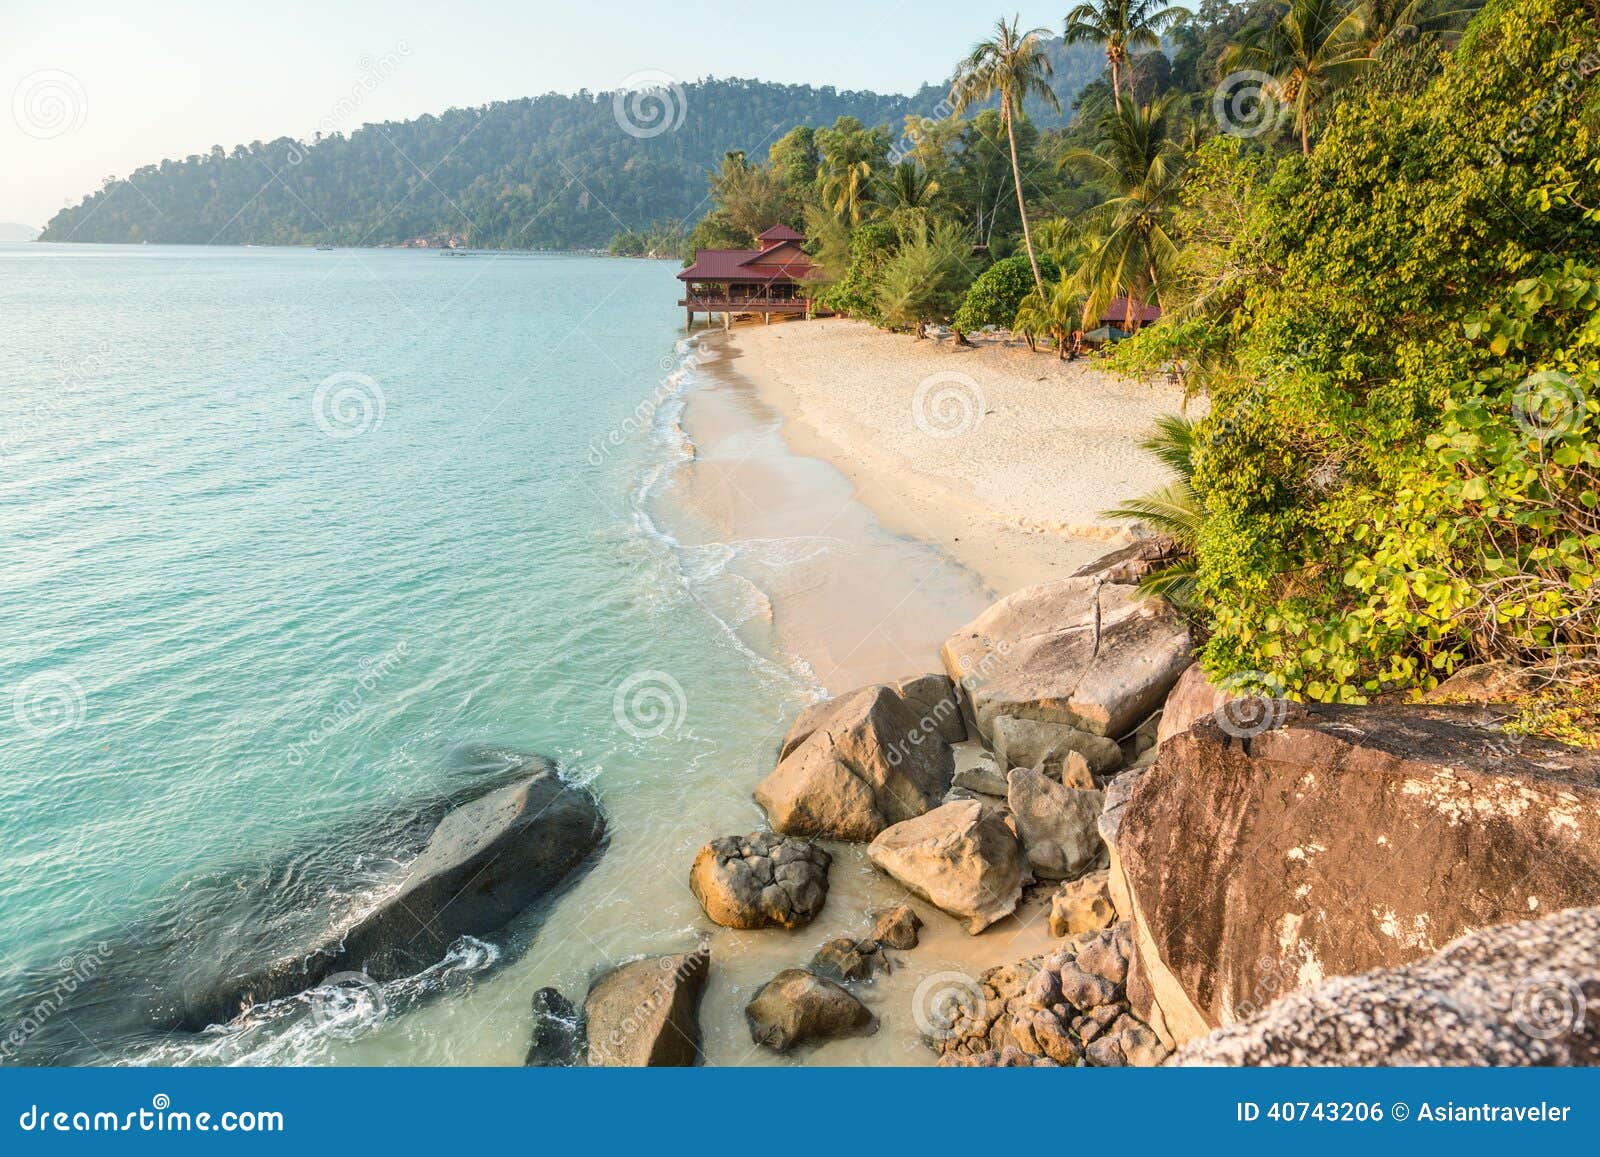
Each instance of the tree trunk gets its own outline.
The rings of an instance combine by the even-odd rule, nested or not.
[[[960,346],[971,347],[974,345],[960,329],[952,326],[952,331],[955,335],[956,345]]]
[[[1118,60],[1115,55],[1110,55],[1109,62],[1112,74],[1114,100],[1116,110],[1120,114],[1122,108],[1120,86],[1120,69]]]
[[[1009,98],[1002,101],[1002,115],[1006,125],[1016,193],[1025,245],[1036,286],[1041,298],[1045,297],[1041,272],[1033,248],[1030,229],[1026,211],[1013,125],[1013,115]]]
[[[1300,121],[1302,150],[1303,154],[1309,156],[1309,116],[1303,114]]]

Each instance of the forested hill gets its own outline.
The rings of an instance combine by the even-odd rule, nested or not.
[[[755,158],[796,124],[825,125],[844,115],[899,132],[906,114],[933,115],[946,90],[930,84],[911,97],[734,79],[708,79],[616,104],[611,93],[542,96],[444,112],[404,122],[373,124],[308,143],[282,138],[145,166],[56,214],[41,237],[45,241],[382,245],[422,238],[459,237],[474,247],[547,248],[604,247],[613,235],[663,222],[690,228],[706,206],[707,174],[729,149],[743,149]],[[1064,108],[1082,87],[1099,76],[1104,59],[1093,45],[1066,49],[1056,42],[1057,86]]]

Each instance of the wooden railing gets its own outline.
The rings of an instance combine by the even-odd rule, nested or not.
[[[807,310],[807,300],[798,298],[736,297],[713,297],[692,295],[678,301],[679,306],[690,310],[704,312],[749,312],[802,313]]]

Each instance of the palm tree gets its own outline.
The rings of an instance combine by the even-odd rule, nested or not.
[[[1025,297],[1019,305],[1012,329],[1028,338],[1031,347],[1037,335],[1047,336],[1055,342],[1059,359],[1066,360],[1070,335],[1078,326],[1083,306],[1082,296],[1069,278],[1064,277],[1041,292],[1036,290]]]
[[[1347,5],[1346,0],[1290,0],[1288,11],[1279,23],[1243,42],[1229,46],[1219,65],[1225,72],[1241,68],[1255,68],[1274,76],[1278,91],[1274,94],[1284,105],[1292,107],[1304,154],[1309,154],[1309,125],[1313,109],[1335,90],[1373,62],[1368,54],[1365,7],[1361,4]]]
[[[1001,117],[1007,132],[1011,165],[1025,246],[1038,292],[1044,293],[1044,283],[1033,247],[1022,184],[1014,125],[1026,99],[1033,96],[1058,112],[1060,105],[1048,82],[1053,70],[1039,44],[1048,32],[1041,27],[1019,33],[1017,16],[1009,24],[1002,18],[998,20],[994,36],[977,44],[959,66],[952,84],[951,95],[956,116],[975,103],[999,97]]]
[[[1121,109],[1121,71],[1135,49],[1159,47],[1161,33],[1186,17],[1186,10],[1178,6],[1157,6],[1158,0],[1085,0],[1067,14],[1064,35],[1065,44],[1094,43],[1103,45],[1111,71],[1114,102]]]
[[[1408,41],[1426,33],[1437,33],[1447,38],[1459,30],[1482,5],[1482,0],[1462,0],[1459,5],[1452,4],[1452,0],[1361,0],[1366,52],[1370,56],[1375,56],[1388,45]]]
[[[1173,481],[1152,492],[1103,512],[1102,517],[1141,521],[1172,538],[1183,557],[1143,580],[1140,592],[1163,595],[1180,607],[1192,606],[1197,592],[1195,552],[1206,513],[1192,485],[1196,428],[1190,418],[1172,414],[1158,420],[1155,432],[1141,443],[1141,448],[1161,460],[1175,476]]]
[[[1061,161],[1107,188],[1112,196],[1079,216],[1080,230],[1097,234],[1100,240],[1078,269],[1075,286],[1084,295],[1084,324],[1095,318],[1117,297],[1126,297],[1135,329],[1141,301],[1149,301],[1175,263],[1178,250],[1166,222],[1180,186],[1184,154],[1167,132],[1168,113],[1174,99],[1170,96],[1154,103],[1106,110],[1099,123],[1100,140],[1093,149],[1071,149]]]
[[[928,208],[941,189],[939,182],[914,161],[904,159],[887,172],[877,183],[876,196],[878,203],[891,213],[900,210],[919,210]]]

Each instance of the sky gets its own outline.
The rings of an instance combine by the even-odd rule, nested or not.
[[[966,0],[813,0],[805,7],[743,0],[712,4],[658,0],[321,0],[210,0],[0,0],[0,152],[0,221],[42,226],[60,207],[140,165],[279,136],[308,137],[319,128],[349,132],[368,121],[399,120],[445,109],[544,93],[611,90],[640,72],[662,73],[682,83],[711,75],[902,93],[943,78],[1000,13]],[[1011,3],[1004,10],[1058,33],[1068,3]]]

